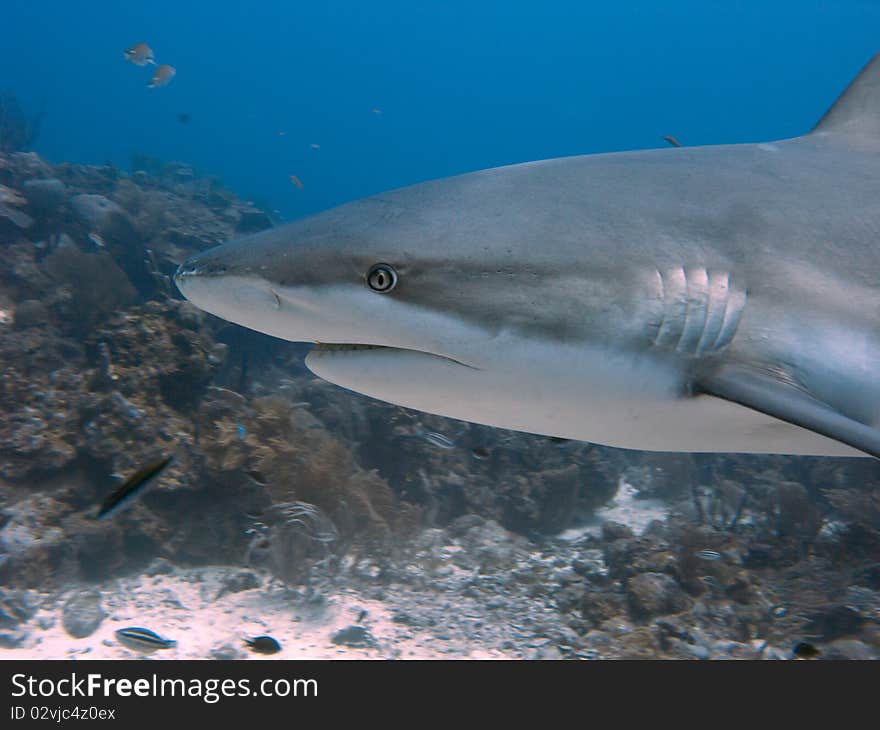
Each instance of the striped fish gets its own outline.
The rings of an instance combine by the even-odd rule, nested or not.
[[[115,634],[119,643],[138,651],[147,652],[174,647],[178,643],[174,640],[163,638],[154,632],[148,629],[139,627],[127,627],[129,628],[118,629]]]
[[[173,460],[173,454],[153,462],[141,468],[127,479],[105,499],[98,512],[97,518],[101,519],[117,512],[145,489],[153,479],[159,475]]]
[[[433,445],[443,449],[453,449],[457,446],[453,441],[441,433],[423,430],[420,426],[416,430],[417,435]]]

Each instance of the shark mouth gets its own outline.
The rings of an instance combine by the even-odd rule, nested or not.
[[[386,349],[388,350],[401,349],[403,348],[393,348],[379,345],[361,344],[347,344],[325,343],[317,342],[312,350],[319,353],[332,352],[342,352],[358,350]]]
[[[320,355],[360,351],[383,351],[389,354],[398,353],[416,354],[448,361],[453,364],[474,370],[482,370],[447,355],[415,349],[394,347],[381,345],[350,343],[325,343],[317,342],[314,346],[310,354]]]

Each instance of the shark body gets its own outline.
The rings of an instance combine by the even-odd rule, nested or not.
[[[880,56],[872,60],[809,135],[768,143],[675,148],[561,158],[491,169],[421,184],[367,198],[203,252],[182,265],[174,278],[182,293],[202,310],[283,339],[317,343],[305,362],[317,375],[344,387],[403,406],[493,426],[643,450],[880,456]]]

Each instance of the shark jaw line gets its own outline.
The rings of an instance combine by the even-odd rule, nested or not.
[[[400,305],[374,294],[365,300],[359,297],[360,292],[347,287],[326,291],[289,288],[253,275],[227,275],[208,277],[185,273],[176,275],[175,281],[183,294],[204,310],[242,326],[290,341],[315,344],[309,355],[327,362],[355,352],[381,351],[383,355],[416,355],[475,371],[483,368],[448,353],[458,343],[484,334],[466,324],[444,316],[431,315],[410,327],[413,331],[450,331],[449,342],[400,336],[402,328],[390,325],[381,332],[363,333],[365,321],[338,328],[338,323],[347,321],[344,312],[364,312],[366,304],[378,305],[382,308],[372,309],[367,322],[392,322]],[[470,361],[478,359],[479,347],[465,357]],[[373,342],[359,342],[360,336]],[[327,311],[331,316],[321,321]],[[420,317],[425,312],[413,312]]]
[[[332,357],[334,353],[342,353],[371,350],[380,350],[387,354],[402,353],[412,353],[444,360],[452,364],[480,372],[483,369],[466,363],[449,356],[421,350],[380,345],[349,343],[330,343],[316,342],[311,352],[324,357]]]

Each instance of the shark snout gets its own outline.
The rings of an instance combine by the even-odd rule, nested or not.
[[[178,268],[174,275],[175,282],[180,282],[189,277],[194,277],[221,276],[227,273],[227,269],[225,265],[219,262],[207,260],[202,256],[194,256],[182,263]]]
[[[176,281],[186,276],[196,275],[198,271],[198,267],[197,258],[190,258],[178,266],[173,278]]]

